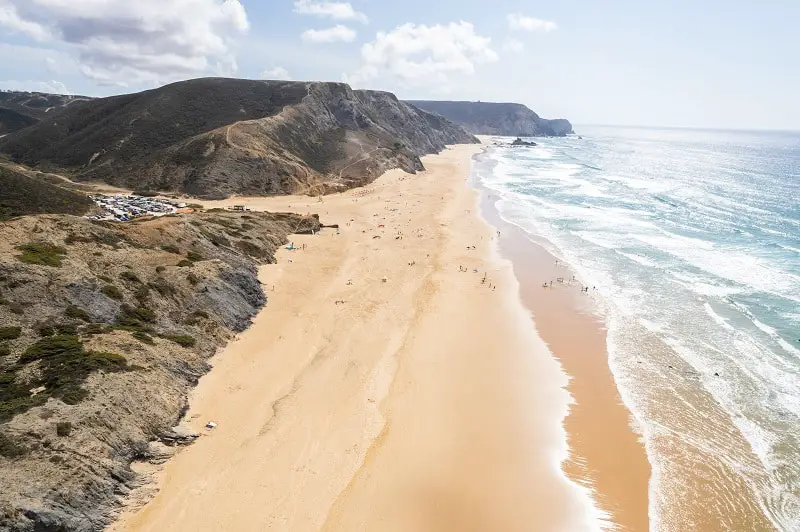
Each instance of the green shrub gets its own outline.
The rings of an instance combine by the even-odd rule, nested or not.
[[[110,277],[102,275],[98,277],[101,280],[106,283],[112,283],[113,281]]]
[[[134,294],[135,299],[141,304],[146,301],[149,297],[150,287],[146,285],[142,284],[142,285],[138,286]]]
[[[133,338],[145,344],[154,345],[155,343],[152,337],[148,334],[142,331],[136,331],[132,333]]]
[[[59,397],[64,403],[70,405],[74,405],[78,404],[86,398],[90,394],[86,390],[77,386],[70,386],[65,388],[60,392]]]
[[[22,329],[18,326],[7,326],[5,327],[0,327],[0,341],[5,340],[11,340],[19,338],[21,334]]]
[[[70,435],[72,427],[72,424],[69,422],[56,422],[56,433],[58,437],[66,437]]]
[[[194,264],[192,261],[184,259],[185,260],[181,260],[177,265],[179,267],[190,267],[194,265]]]
[[[84,334],[89,336],[94,335],[104,334],[106,331],[103,325],[96,323],[92,323],[85,326],[81,332]]]
[[[192,250],[189,250],[186,255],[188,260],[194,262],[198,262],[204,260],[202,255],[199,253]]]
[[[20,358],[20,364],[53,357],[78,355],[83,352],[83,347],[78,337],[73,335],[58,335],[50,337],[44,338],[29,346]]]
[[[168,245],[162,245],[161,248],[164,251],[175,254],[180,254],[180,250],[177,246],[170,244],[166,244]]]
[[[111,284],[108,284],[102,287],[101,292],[110,298],[117,300],[122,300],[123,296],[119,289],[115,285]]]
[[[23,386],[0,386],[0,421],[8,419],[16,413],[23,412],[33,406],[46,402],[49,397],[57,398],[68,404],[76,404],[88,396],[88,392],[81,387],[88,376],[96,371],[116,372],[129,370],[126,359],[120,355],[111,353],[86,351],[79,338],[73,335],[59,335],[41,339],[29,347],[20,358],[19,363],[24,364],[35,361],[40,361],[41,376],[33,382],[27,383]],[[43,386],[46,390],[34,396],[30,396],[29,389],[37,386]]]
[[[4,433],[0,432],[0,456],[11,459],[23,456],[29,451],[25,446],[21,445],[17,440],[9,436]]]
[[[196,285],[200,282],[200,278],[198,276],[193,273],[189,273],[187,276],[187,280],[192,286]]]
[[[166,297],[174,295],[176,293],[176,289],[164,278],[159,278],[148,284],[149,287],[159,293],[161,296]]]
[[[164,338],[184,347],[189,348],[196,346],[196,341],[194,337],[188,335],[182,334],[184,335],[163,335]]]
[[[49,337],[54,335],[55,333],[54,327],[49,325],[45,325],[38,328],[38,332],[39,336],[44,337]]]
[[[85,321],[90,321],[90,317],[88,313],[84,310],[74,305],[69,305],[65,311],[65,316],[69,318],[78,319]]]
[[[166,267],[164,266],[157,266],[156,269],[156,273],[161,273],[165,271],[166,269]]]
[[[63,323],[55,325],[55,330],[57,334],[64,335],[77,335],[77,326],[73,324],[67,323]]]
[[[23,315],[24,313],[24,309],[23,305],[19,303],[14,302],[9,305],[9,310],[13,313],[17,315]]]
[[[17,256],[18,260],[24,263],[37,265],[41,265],[55,267],[60,267],[62,264],[62,260],[67,253],[65,248],[44,242],[31,242],[17,246],[16,248],[23,253]]]
[[[122,280],[133,283],[141,283],[141,282],[137,275],[134,273],[130,271],[125,271],[119,275]]]
[[[156,318],[155,312],[149,309],[141,307],[134,308],[127,305],[123,305],[121,311],[117,317],[117,324],[130,329],[127,330],[147,332],[151,332],[151,327],[147,326],[146,324],[155,322]]]
[[[6,344],[0,344],[0,357],[9,356],[10,354],[10,347]],[[2,382],[0,382],[0,385],[2,385]]]

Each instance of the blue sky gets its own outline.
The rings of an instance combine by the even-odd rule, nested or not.
[[[307,0],[0,0],[0,89],[59,90],[91,95],[106,95],[150,88],[175,80],[208,75],[224,75],[249,78],[282,77],[304,80],[347,81],[357,87],[390,90],[402,97],[522,102],[546,117],[568,117],[573,123],[768,129],[800,129],[800,1],[612,1],[568,0],[543,2],[514,0],[475,1],[353,0],[346,2]]]

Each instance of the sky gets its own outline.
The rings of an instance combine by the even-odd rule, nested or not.
[[[402,98],[522,102],[546,118],[569,118],[573,123],[716,128],[800,130],[800,0],[605,0],[352,0],[348,2],[315,0],[0,0],[0,89],[38,91],[103,96],[149,89],[178,80],[208,76],[349,82],[354,88],[390,90]]]

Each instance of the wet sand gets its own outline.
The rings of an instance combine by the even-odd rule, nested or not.
[[[644,439],[623,402],[609,366],[605,323],[596,313],[592,295],[580,293],[580,281],[569,282],[575,272],[546,251],[545,245],[514,225],[503,222],[493,204],[496,198],[490,190],[481,188],[482,210],[488,222],[501,230],[500,251],[513,262],[525,306],[531,309],[536,328],[571,379],[567,388],[574,400],[565,422],[571,457],[562,466],[571,479],[592,488],[595,501],[608,520],[622,530],[706,531],[775,529],[766,516],[750,485],[746,484],[734,468],[739,466],[757,477],[758,460],[728,416],[696,382],[696,371],[641,325],[627,324],[623,348],[641,363],[639,379],[627,386],[646,386],[648,421],[662,429],[650,434],[650,457],[645,453]],[[553,280],[553,288],[542,288],[542,283]],[[666,429],[678,425],[679,432]],[[563,284],[555,280],[560,277],[567,281]],[[658,474],[654,487],[649,483]]]
[[[648,487],[651,469],[641,438],[633,428],[631,413],[622,401],[609,366],[604,323],[594,311],[591,295],[582,293],[580,281],[572,279],[574,274],[563,261],[559,261],[519,228],[502,220],[493,205],[492,191],[481,189],[483,214],[491,224],[501,230],[501,253],[512,260],[524,303],[532,312],[536,328],[570,377],[568,388],[574,402],[565,421],[571,458],[562,465],[570,478],[592,488],[599,507],[620,530],[645,531],[649,530],[648,507]],[[542,283],[553,281],[552,287],[543,288]]]
[[[295,236],[297,251],[280,251],[277,264],[261,268],[269,303],[250,328],[212,361],[214,367],[193,392],[185,424],[204,435],[170,460],[154,477],[157,494],[142,508],[131,507],[111,529],[118,530],[180,530],[475,531],[584,530],[596,528],[586,491],[567,480],[558,463],[567,455],[562,421],[567,412],[566,377],[532,326],[510,263],[499,256],[493,230],[481,219],[476,193],[465,185],[476,146],[459,146],[425,159],[427,171],[414,177],[393,170],[366,188],[324,198],[324,202],[305,197],[234,199],[207,205],[245,204],[256,210],[317,212],[324,223],[341,225],[314,236]],[[202,428],[210,419],[219,425],[210,432]]]

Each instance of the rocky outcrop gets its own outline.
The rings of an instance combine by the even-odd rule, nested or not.
[[[492,135],[530,137],[537,136],[563,136],[573,133],[572,126],[568,120],[562,119],[544,119],[524,105],[513,103],[497,103],[453,101],[409,101],[409,103],[421,109],[441,116],[462,126],[470,132],[477,135]]]
[[[290,233],[319,231],[319,219],[288,214],[213,212],[167,217],[124,224],[112,224],[63,215],[28,216],[0,224],[0,472],[0,530],[19,531],[52,530],[100,531],[111,520],[123,497],[139,482],[129,467],[133,459],[163,461],[173,446],[191,442],[194,436],[173,428],[185,411],[187,392],[209,368],[207,359],[237,332],[244,330],[267,299],[257,279],[257,264],[274,261],[274,253]]]
[[[390,168],[401,168],[411,173],[422,169],[421,155],[439,152],[448,144],[478,142],[474,137],[452,122],[401,102],[391,93],[353,90],[345,84],[239,80],[214,78],[185,81],[141,93],[74,103],[57,116],[0,139],[0,150],[17,162],[44,169],[55,168],[79,180],[99,180],[128,188],[187,193],[198,196],[218,198],[234,194],[261,195],[288,193],[325,193],[368,183]]]

